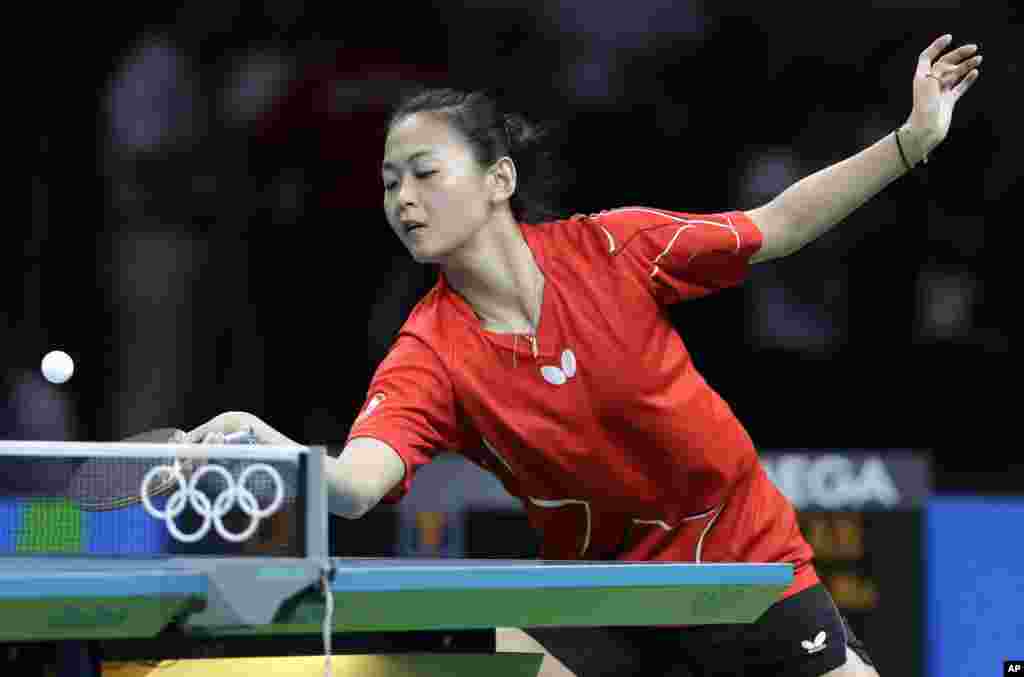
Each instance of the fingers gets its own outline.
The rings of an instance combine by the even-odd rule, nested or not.
[[[210,424],[205,424],[187,433],[186,434],[184,443],[191,444],[222,444],[226,434],[224,430]]]
[[[208,456],[204,454],[198,454],[190,449],[188,453],[178,455],[177,458],[178,465],[186,479],[190,478],[194,472],[204,465],[208,460]],[[193,449],[198,445],[190,445]]]
[[[952,92],[956,99],[959,99],[977,80],[980,76],[980,71],[976,70],[972,70],[953,88]]]
[[[918,66],[918,76],[937,79],[941,89],[952,89],[960,95],[979,77],[977,69],[982,61],[982,56],[978,54],[979,46],[975,44],[967,44],[952,50],[941,56],[942,50],[952,42],[952,36],[947,34],[937,39],[921,53]]]
[[[934,41],[920,54],[919,63],[924,64],[929,67],[939,55],[952,41],[952,35],[947,34],[938,38]]]
[[[946,76],[954,82],[958,82],[964,77],[976,69],[982,63],[982,55],[977,55],[975,57],[965,60],[948,73]]]
[[[208,431],[206,424],[203,425],[186,433],[185,443],[192,444],[196,444],[201,443]]]
[[[958,64],[970,57],[978,51],[978,45],[974,44],[969,44],[960,47],[947,53],[940,58],[939,61],[950,64]]]
[[[244,430],[251,431],[260,444],[265,444],[289,446],[302,446],[274,429],[254,415],[243,412],[225,412],[187,433],[186,438],[187,443],[212,444],[223,444],[227,435]]]
[[[218,431],[208,431],[203,437],[200,443],[203,444],[225,444],[225,433]]]
[[[958,79],[980,64],[982,59],[981,55],[976,53],[978,49],[977,45],[971,44],[963,46],[944,55],[934,64],[933,70],[942,77],[954,76]]]
[[[190,454],[184,455],[179,453],[176,457],[178,466],[187,480],[196,470],[205,463],[205,457]],[[174,430],[167,443],[181,446],[190,445],[189,434],[181,430]]]
[[[225,412],[204,423],[191,431],[187,435],[187,441],[191,443],[213,443],[205,441],[206,436],[213,431],[223,436],[252,426],[251,420],[259,420],[251,415],[241,412]]]

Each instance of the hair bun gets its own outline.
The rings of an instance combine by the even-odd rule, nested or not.
[[[514,115],[506,113],[502,117],[507,141],[510,148],[514,147],[518,140],[518,131],[519,127],[516,123]]]

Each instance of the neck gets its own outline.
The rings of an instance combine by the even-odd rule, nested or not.
[[[496,219],[480,229],[474,238],[441,266],[451,288],[461,295],[490,329],[533,334],[539,317],[541,275],[519,227],[511,215],[507,214],[504,218]]]

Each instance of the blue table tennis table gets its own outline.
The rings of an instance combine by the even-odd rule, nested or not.
[[[668,625],[751,622],[757,618],[792,580],[791,566],[770,564],[669,564],[504,560],[334,559],[330,590],[336,605],[333,627],[344,653],[360,653],[360,647],[344,643],[346,634],[415,631],[455,631],[501,627]],[[326,607],[321,591],[309,586],[310,571],[304,560],[189,558],[124,559],[43,557],[0,558],[0,641],[7,643],[101,640],[142,640],[173,636],[193,642],[236,636],[319,636]],[[231,605],[255,599],[270,613],[265,624],[227,623]],[[493,674],[536,674],[539,658],[531,664],[513,666],[513,672]],[[215,601],[227,608],[209,616]]]
[[[296,482],[305,488],[298,508],[305,524],[302,556],[135,555],[57,554],[35,555],[19,553],[0,555],[0,650],[10,655],[26,648],[53,650],[60,677],[100,677],[103,661],[183,659],[211,656],[324,656],[324,636],[330,637],[335,675],[440,675],[537,676],[540,655],[493,653],[494,628],[637,626],[748,623],[757,619],[792,581],[792,567],[786,564],[691,564],[469,559],[341,558],[328,556],[323,448],[281,448],[280,454],[300,454],[302,472]],[[167,446],[80,443],[43,446],[0,442],[0,453],[129,456],[166,451]],[[394,660],[345,667],[340,661],[394,657]],[[321,667],[291,674],[324,674]],[[259,454],[277,453],[273,448],[261,448]],[[283,668],[273,667],[271,674],[285,674]]]

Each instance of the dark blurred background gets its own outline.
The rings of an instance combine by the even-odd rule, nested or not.
[[[293,439],[340,448],[365,397],[369,380],[409,310],[435,281],[436,271],[414,263],[384,221],[380,169],[388,107],[419,84],[498,90],[510,108],[535,119],[568,123],[557,143],[575,178],[562,200],[568,215],[638,204],[694,213],[754,208],[802,177],[882,139],[907,118],[917,55],[937,36],[951,31],[956,45],[978,42],[985,57],[982,78],[956,108],[950,135],[928,164],[899,180],[823,238],[790,258],[756,267],[747,285],[673,308],[671,315],[704,375],[744,421],[774,478],[795,503],[824,581],[887,675],[992,674],[1024,639],[1019,616],[1020,544],[1011,538],[1024,506],[1009,353],[1013,298],[1011,237],[1021,182],[1021,16],[1009,0],[768,3],[633,0],[628,3],[520,0],[360,5],[286,0],[187,2],[110,7],[40,5],[34,21],[13,21],[7,106],[29,121],[30,218],[9,218],[0,233],[0,439],[112,440],[157,427],[191,428],[225,410],[250,410]],[[331,519],[331,552],[339,555],[532,556],[537,542],[522,515],[494,482],[451,457],[424,470],[408,499],[354,522]],[[77,372],[62,386],[42,380],[39,360],[52,348],[72,354]],[[903,495],[901,506],[871,505],[869,474],[889,472]],[[906,449],[931,470],[933,497],[925,481],[907,484]]]
[[[937,492],[1020,493],[1023,462],[1010,436],[1016,409],[1009,368],[1013,252],[1007,233],[1015,226],[1021,155],[1021,18],[1010,2],[855,2],[796,5],[635,0],[627,4],[575,0],[358,6],[339,3],[219,1],[123,6],[107,15],[60,15],[59,30],[30,29],[22,67],[32,86],[8,101],[29,117],[31,218],[4,227],[0,339],[3,345],[1,434],[8,439],[110,440],[160,426],[192,427],[225,410],[249,410],[294,439],[317,443],[343,441],[393,334],[436,273],[413,263],[384,221],[379,170],[387,108],[412,85],[498,88],[515,109],[534,118],[569,122],[560,148],[577,175],[564,200],[569,214],[637,204],[691,212],[753,208],[804,175],[859,151],[904,122],[911,108],[911,80],[919,51],[945,31],[959,44],[979,42],[985,57],[982,78],[957,107],[949,137],[925,166],[895,183],[824,238],[790,258],[757,267],[746,286],[677,307],[672,314],[699,368],[735,409],[760,448],[913,448],[931,451]],[[77,373],[62,387],[41,380],[39,359],[55,347],[73,355]]]

